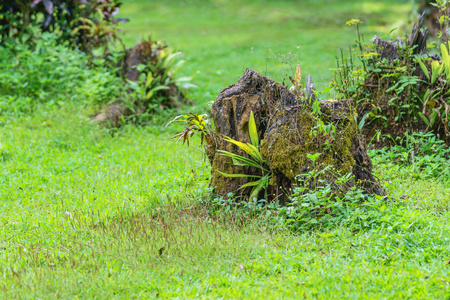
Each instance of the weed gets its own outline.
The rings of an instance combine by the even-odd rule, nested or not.
[[[385,148],[374,152],[383,159],[384,159],[400,165],[409,169],[413,177],[418,178],[429,179],[433,178],[439,180],[446,181],[450,180],[450,165],[449,161],[450,155],[450,149],[447,149],[444,142],[431,133],[414,133],[412,134],[407,134],[403,140],[398,141],[398,144],[392,146],[389,151]]]

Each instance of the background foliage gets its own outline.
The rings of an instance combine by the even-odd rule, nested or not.
[[[34,47],[24,43],[0,48],[0,66],[2,70],[0,77],[0,115],[13,115],[28,114],[40,107],[44,109],[53,106],[61,106],[67,103],[77,104],[81,106],[99,104],[103,104],[118,98],[123,88],[122,80],[115,75],[105,64],[101,59],[91,63],[85,54],[76,50],[72,50],[58,43],[57,39],[53,34],[45,33],[36,40]],[[95,68],[91,65],[95,63]]]
[[[0,35],[2,43],[9,42],[13,42],[18,39],[27,39],[28,41],[33,38],[32,26],[39,28],[42,32],[50,32],[57,33],[59,42],[67,41],[86,52],[90,52],[97,48],[102,47],[107,50],[110,43],[118,39],[119,28],[115,25],[120,21],[128,21],[125,19],[119,19],[114,17],[119,13],[119,9],[122,4],[120,0],[71,0],[67,1],[55,0],[12,0],[0,2]]]

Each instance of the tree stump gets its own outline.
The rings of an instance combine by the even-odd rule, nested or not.
[[[217,136],[226,136],[241,142],[250,143],[248,124],[251,110],[254,114],[258,132],[259,140],[264,140],[259,151],[269,162],[269,167],[273,173],[267,192],[270,199],[278,199],[282,202],[288,201],[288,193],[298,182],[297,175],[307,173],[315,168],[322,169],[331,165],[333,171],[324,179],[332,185],[337,176],[352,172],[353,178],[349,184],[379,195],[385,195],[384,190],[372,173],[372,163],[366,152],[362,139],[358,137],[353,109],[348,101],[327,100],[320,103],[320,118],[327,124],[334,124],[336,129],[333,135],[321,134],[314,136],[317,121],[311,113],[311,104],[314,100],[299,99],[285,87],[251,69],[247,69],[241,79],[235,84],[224,89],[217,98],[212,107],[212,116]],[[231,174],[261,175],[259,169],[251,166],[235,166],[230,158],[220,154],[217,150],[224,150],[245,156],[244,151],[219,137],[216,150],[210,157],[212,168],[211,186],[215,187],[215,194],[226,197],[228,193],[245,196],[249,195],[249,189],[239,189],[242,185],[248,183],[253,178],[232,178],[221,175],[218,171]],[[308,153],[322,153],[315,164],[306,157]]]
[[[139,43],[134,47],[126,50],[123,58],[117,63],[118,71],[118,76],[124,79],[124,85],[127,85],[129,81],[137,82],[140,81],[141,72],[137,69],[139,65],[146,65],[153,64],[155,67],[158,63],[158,52],[168,47],[160,43],[154,44],[150,38],[148,41],[143,41]],[[113,127],[119,127],[123,122],[124,118],[134,115],[138,115],[147,112],[151,105],[150,100],[144,101],[136,98],[135,103],[128,103],[128,106],[121,100],[115,102],[107,105],[102,112],[95,115],[92,120],[99,123],[108,124]],[[171,82],[167,84],[168,89],[161,90],[156,93],[163,99],[159,105],[160,108],[180,108],[184,105],[193,105],[192,101],[188,99],[175,83]],[[162,74],[154,74],[156,78]],[[166,70],[156,70],[162,72]]]

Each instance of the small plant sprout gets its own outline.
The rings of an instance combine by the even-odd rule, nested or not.
[[[300,64],[298,64],[296,68],[295,76],[294,80],[292,77],[289,77],[290,80],[293,84],[291,90],[295,91],[297,95],[300,95],[302,86],[301,81],[302,73]]]
[[[315,165],[315,161],[316,162],[318,158],[322,153],[317,153],[313,154],[307,153],[307,158],[310,159]]]

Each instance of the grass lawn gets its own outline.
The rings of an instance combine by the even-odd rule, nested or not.
[[[209,170],[201,154],[169,139],[180,127],[166,125],[177,112],[172,112],[159,116],[147,127],[125,126],[114,134],[89,122],[90,109],[69,103],[59,108],[42,108],[33,114],[0,118],[0,299],[71,299],[188,298],[303,298],[450,299],[450,182],[422,178],[412,168],[403,168],[374,156],[375,170],[390,194],[403,200],[403,208],[391,212],[387,225],[359,232],[337,224],[335,228],[294,234],[282,228],[273,231],[258,218],[242,219],[210,214],[200,205],[208,199]],[[184,52],[187,61],[181,72],[185,75],[196,74],[195,83],[199,88],[188,93],[196,104],[191,110],[205,112],[220,90],[238,80],[247,66],[279,80],[287,73],[283,59],[294,65],[300,60],[304,74],[311,73],[321,90],[330,81],[338,48],[345,48],[355,40],[355,28],[344,26],[347,20],[360,17],[365,23],[362,28],[367,37],[387,34],[397,21],[406,19],[409,7],[406,1],[319,0],[247,1],[223,0],[173,1],[126,0],[121,15],[132,20],[125,26],[125,42],[130,46],[149,35],[159,39],[165,38],[169,45]],[[379,210],[391,210],[390,205]]]

